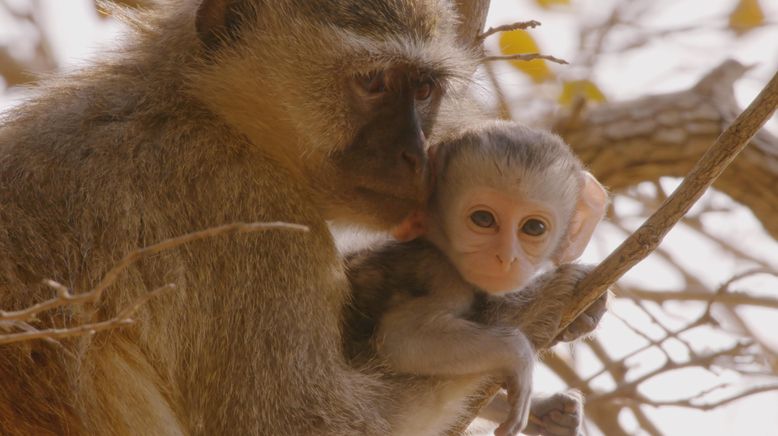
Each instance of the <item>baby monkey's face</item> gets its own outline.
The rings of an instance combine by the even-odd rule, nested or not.
[[[532,200],[516,194],[481,186],[465,190],[452,206],[449,212],[443,215],[445,233],[449,240],[449,257],[466,281],[490,293],[502,293],[518,289],[531,279],[533,275],[551,256],[560,239],[559,218],[553,208],[542,202]]]

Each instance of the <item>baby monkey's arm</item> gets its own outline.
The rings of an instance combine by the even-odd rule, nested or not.
[[[386,312],[380,321],[375,338],[376,353],[387,361],[391,367],[400,372],[432,376],[458,376],[492,374],[502,377],[505,381],[510,413],[498,430],[497,434],[515,435],[527,424],[532,390],[532,375],[535,357],[534,350],[524,334],[518,328],[485,326],[462,318],[459,314],[469,310],[473,299],[461,294],[446,296],[444,291],[427,296],[412,298],[394,306]]]
[[[486,296],[476,306],[472,316],[475,321],[489,325],[504,325],[516,327],[522,330],[533,345],[534,349],[539,350],[552,345],[559,341],[572,341],[593,331],[606,311],[607,294],[600,298],[560,334],[556,336],[562,316],[568,308],[575,303],[575,286],[593,269],[591,265],[565,264],[536,278],[519,292],[496,296]]]

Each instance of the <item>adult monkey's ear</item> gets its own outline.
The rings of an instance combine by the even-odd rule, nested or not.
[[[575,210],[567,232],[560,244],[560,248],[554,257],[554,261],[558,264],[570,262],[580,257],[588,244],[598,223],[602,220],[607,210],[608,198],[607,192],[591,173],[582,170],[581,176],[583,180]]]
[[[238,39],[241,28],[256,11],[255,7],[250,0],[203,0],[197,10],[195,23],[198,36],[205,46],[207,50],[211,51],[217,49],[222,45]]]

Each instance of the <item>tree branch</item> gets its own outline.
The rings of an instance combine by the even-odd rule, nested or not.
[[[51,340],[96,333],[100,331],[107,330],[134,323],[132,317],[142,305],[152,298],[166,290],[175,288],[175,284],[167,284],[138,298],[135,302],[120,312],[114,317],[104,321],[83,324],[72,327],[60,328],[36,329],[31,326],[23,332],[16,333],[0,334],[0,345],[36,339],[44,339]],[[13,325],[21,321],[15,321],[10,324]]]
[[[581,314],[626,272],[656,249],[670,229],[676,224],[745,147],[778,107],[778,74],[777,72],[766,86],[749,106],[719,137],[680,185],[651,217],[588,275],[579,285],[581,298],[563,318],[561,329],[562,331],[576,318]]]
[[[523,30],[537,27],[541,25],[541,23],[534,20],[526,21],[519,22],[493,27],[491,27],[478,36],[476,40],[478,42],[482,41],[492,35],[500,32],[518,30]]]
[[[511,60],[531,61],[532,60],[541,59],[546,60],[560,64],[569,64],[566,60],[562,59],[549,55],[545,55],[538,53],[526,53],[522,54],[502,55],[489,56],[485,56],[482,60],[485,62]]]
[[[575,294],[580,296],[563,315],[559,333],[563,331],[595,301],[601,297],[618,279],[657,248],[664,237],[721,174],[724,170],[747,145],[773,113],[778,105],[778,74],[777,72],[757,97],[718,138],[702,157],[677,189],[669,196],[651,217],[579,283]],[[498,392],[500,386],[496,384],[484,390],[482,395],[471,402],[472,419],[476,416],[478,411]],[[463,431],[467,426],[453,430],[450,434]]]
[[[665,176],[685,177],[700,157],[742,110],[738,108],[733,89],[733,83],[747,71],[748,67],[730,60],[715,68],[690,89],[665,94],[644,96],[630,101],[612,102],[585,107],[577,117],[570,111],[562,111],[551,124],[553,129],[562,136],[601,182],[615,191],[646,181],[656,181]],[[715,182],[713,186],[749,208],[761,222],[767,232],[778,240],[778,197],[773,185],[778,175],[778,138],[762,128],[739,157]]]

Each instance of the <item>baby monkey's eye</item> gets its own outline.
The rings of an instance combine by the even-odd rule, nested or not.
[[[521,230],[524,233],[531,236],[540,236],[546,232],[546,225],[543,221],[536,219],[529,219],[522,225]]]
[[[496,222],[493,214],[487,211],[483,210],[479,210],[474,212],[470,215],[470,219],[476,226],[484,228],[490,228],[495,226]]]
[[[426,81],[421,82],[416,90],[415,95],[416,100],[422,101],[426,101],[431,97],[436,85],[433,81],[429,80],[424,80]]]

